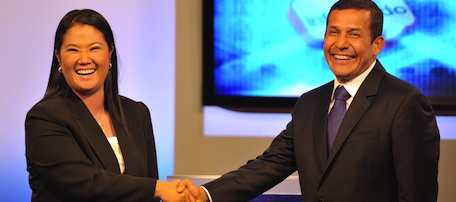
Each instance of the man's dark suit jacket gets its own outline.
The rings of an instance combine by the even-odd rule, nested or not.
[[[376,65],[359,88],[344,118],[332,149],[328,154],[327,149],[326,126],[328,110],[333,89],[333,81],[302,95],[294,107],[291,120],[285,129],[273,141],[269,148],[260,156],[235,171],[230,172],[205,185],[215,202],[237,202],[246,201],[266,191],[297,170],[299,175],[302,197],[302,201],[309,202],[323,201],[332,202],[393,202],[398,201],[431,202],[437,199],[437,179],[440,137],[434,113],[425,96],[417,89],[410,84],[396,78],[386,72],[378,60]]]
[[[121,174],[116,156],[101,129],[83,102],[73,93],[66,97],[58,97],[43,101],[33,106],[27,115],[25,125],[26,155],[30,186],[33,192],[32,201],[41,202],[66,201],[153,201],[156,182],[158,176],[155,146],[149,110],[143,103],[133,101],[122,96],[121,100],[130,132],[128,136],[120,121],[111,116],[125,162],[125,173]]]

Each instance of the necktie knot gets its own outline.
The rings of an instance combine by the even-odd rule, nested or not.
[[[351,96],[346,89],[342,86],[338,86],[335,91],[334,95],[334,99],[338,100],[345,101],[351,97]]]

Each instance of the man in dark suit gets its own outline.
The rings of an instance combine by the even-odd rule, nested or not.
[[[434,113],[426,97],[415,87],[388,74],[376,57],[381,51],[385,43],[382,35],[383,13],[372,0],[341,0],[333,5],[328,16],[324,44],[324,54],[330,68],[335,76],[335,80],[302,95],[297,102],[292,113],[292,119],[284,130],[275,138],[270,146],[263,154],[236,170],[225,174],[219,178],[198,188],[188,185],[189,189],[203,201],[226,202],[247,201],[275,186],[292,173],[298,171],[303,201],[371,202],[420,201],[427,202],[436,201],[438,189],[437,179],[440,139]],[[332,128],[332,110],[339,105],[334,91],[339,86],[343,86],[347,94],[342,102],[342,111],[346,111],[340,125]],[[334,137],[330,137],[331,131],[336,131]]]

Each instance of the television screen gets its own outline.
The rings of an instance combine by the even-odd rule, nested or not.
[[[223,0],[204,0],[203,33],[204,60],[203,101],[205,105],[212,105],[230,108],[261,108],[265,109],[284,108],[291,109],[299,96],[307,91],[331,81],[334,77],[325,60],[322,49],[327,15],[330,8],[336,0],[319,1],[315,0],[245,0],[241,1]],[[386,40],[386,45],[378,58],[388,72],[415,85],[429,98],[435,109],[454,110],[456,105],[456,60],[451,58],[456,51],[456,0],[375,0],[384,13],[384,24],[383,35]]]

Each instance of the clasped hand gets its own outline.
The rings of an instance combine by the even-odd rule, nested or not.
[[[203,188],[195,186],[188,178],[183,180],[176,180],[169,182],[158,180],[157,181],[156,189],[155,193],[155,197],[160,198],[164,202],[208,202],[208,198]]]

